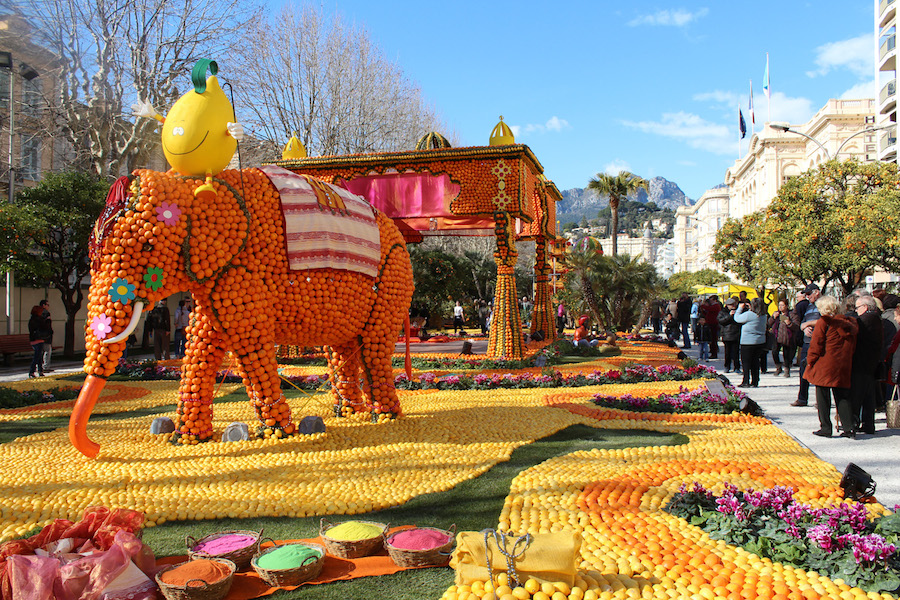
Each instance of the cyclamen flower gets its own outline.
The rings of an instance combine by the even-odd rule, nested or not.
[[[876,534],[862,535],[851,534],[845,537],[853,544],[852,551],[855,559],[857,563],[872,563],[878,561],[884,561],[896,552],[896,546],[893,544],[888,544],[882,536]]]
[[[816,525],[809,528],[807,532],[807,538],[815,542],[821,548],[830,553],[834,550],[836,546],[832,528],[827,525]]]

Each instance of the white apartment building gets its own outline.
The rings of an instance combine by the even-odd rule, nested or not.
[[[788,178],[797,176],[831,158],[844,160],[852,157],[862,161],[878,160],[878,137],[882,132],[875,129],[875,101],[870,99],[850,100],[832,99],[806,123],[801,125],[772,122],[751,137],[748,152],[726,171],[724,185],[707,191],[693,206],[679,208],[676,212],[676,222],[674,230],[675,249],[680,265],[674,272],[686,271],[693,272],[706,268],[718,268],[711,259],[716,234],[727,218],[739,219],[768,205]]]
[[[897,5],[895,0],[874,0],[875,10],[875,38],[876,42],[875,55],[875,73],[876,89],[879,90],[877,113],[877,123],[881,126],[889,126],[897,122],[896,40],[897,16]],[[878,159],[883,161],[897,162],[897,143],[896,126],[881,131],[878,137]]]

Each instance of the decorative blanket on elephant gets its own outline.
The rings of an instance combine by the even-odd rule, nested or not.
[[[290,270],[329,268],[352,271],[375,277],[380,263],[380,235],[372,206],[362,198],[342,189],[305,175],[297,174],[277,166],[266,165],[260,168],[269,178],[280,194],[285,223],[285,233]]]

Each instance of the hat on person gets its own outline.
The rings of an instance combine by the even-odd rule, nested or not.
[[[809,283],[804,290],[804,294],[808,295],[812,293],[813,291],[817,291],[821,289],[819,287],[818,285],[814,283]]]
[[[900,305],[900,296],[893,294],[887,294],[882,301],[883,305],[885,309],[893,309]]]
[[[586,315],[582,315],[578,320],[578,325],[579,327],[584,325],[589,319],[590,318]]]
[[[729,297],[725,302],[725,306],[735,306],[738,304],[738,300],[733,297]]]

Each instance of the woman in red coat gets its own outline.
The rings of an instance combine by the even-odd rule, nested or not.
[[[855,423],[850,400],[852,361],[855,348],[858,326],[853,320],[839,313],[841,304],[832,296],[822,296],[815,304],[821,315],[815,326],[807,356],[807,366],[803,376],[808,382],[816,386],[816,398],[820,429],[812,433],[818,436],[831,437],[833,431],[830,416],[831,398],[833,394],[843,429],[842,437],[855,438]]]

